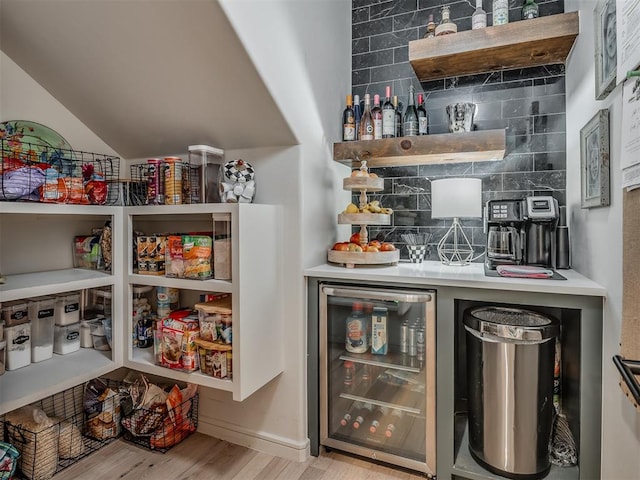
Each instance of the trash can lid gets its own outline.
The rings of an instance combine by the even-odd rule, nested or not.
[[[489,335],[510,340],[535,341],[542,341],[557,337],[559,333],[559,322],[554,318],[529,310],[518,308],[494,306],[483,306],[479,307],[471,307],[464,312],[463,321],[466,328],[478,332],[481,336]]]

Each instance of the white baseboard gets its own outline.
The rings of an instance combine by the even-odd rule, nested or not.
[[[265,432],[259,432],[236,426],[227,426],[206,422],[199,418],[198,428],[198,432],[239,445],[282,458],[293,461],[302,462],[308,459],[310,455],[310,443],[308,438],[302,442],[297,442],[291,439],[281,437]]]

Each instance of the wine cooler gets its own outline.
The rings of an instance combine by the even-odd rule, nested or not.
[[[323,283],[320,289],[320,441],[322,445],[423,472],[433,477],[436,473],[435,379],[435,305],[436,291],[412,289],[360,287]]]

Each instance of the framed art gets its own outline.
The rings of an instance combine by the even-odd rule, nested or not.
[[[608,95],[616,86],[617,62],[617,39],[616,0],[600,0],[596,5],[594,11],[595,53],[595,96],[597,100],[604,100]]]
[[[609,127],[609,109],[602,109],[580,130],[581,154],[581,208],[589,208],[610,205],[610,190]]]

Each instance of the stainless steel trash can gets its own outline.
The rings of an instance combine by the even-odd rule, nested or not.
[[[553,385],[555,340],[559,333],[559,322],[555,319],[524,309],[493,306],[470,307],[464,312],[463,321],[466,332],[469,445],[470,453],[478,463],[491,472],[511,478],[543,478],[550,470],[549,447],[553,418]]]

